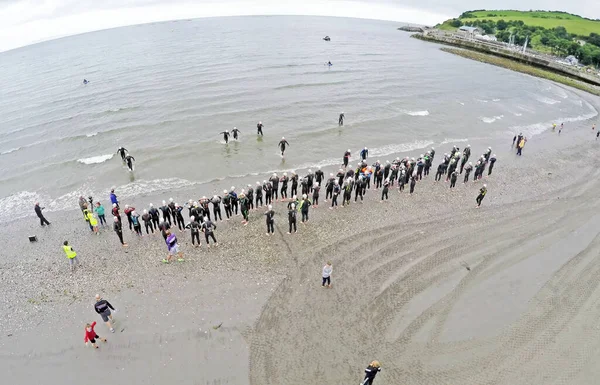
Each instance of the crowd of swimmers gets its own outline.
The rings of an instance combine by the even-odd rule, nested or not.
[[[250,211],[265,206],[266,235],[273,236],[275,229],[275,213],[273,203],[279,201],[287,203],[286,210],[289,234],[297,233],[297,223],[308,224],[310,207],[318,207],[322,202],[332,210],[363,200],[369,190],[381,190],[380,202],[388,202],[390,189],[395,188],[399,192],[407,191],[409,195],[414,193],[418,182],[429,176],[436,156],[435,147],[416,158],[404,157],[383,163],[378,160],[372,163],[368,161],[369,153],[366,147],[360,151],[357,167],[349,163],[352,156],[350,149],[343,153],[341,167],[336,174],[330,172],[327,177],[320,166],[313,172],[311,168],[302,176],[293,171],[285,172],[281,175],[274,173],[269,178],[238,190],[234,186],[210,197],[203,196],[196,200],[191,199],[182,205],[171,198],[156,208],[152,203],[140,210],[127,204],[122,207],[113,187],[110,194],[112,226],[122,247],[128,247],[122,232],[127,226],[133,234],[140,237],[160,232],[166,244],[168,253],[163,262],[168,263],[176,256],[178,261],[184,260],[174,229],[183,232],[189,229],[193,247],[201,247],[201,232],[208,248],[218,245],[215,233],[218,221],[229,220],[234,216],[242,215],[242,225],[248,225]],[[490,147],[478,158],[472,160],[470,144],[461,150],[456,146],[442,156],[435,173],[435,181],[445,180],[451,189],[455,188],[460,175],[463,183],[482,180],[483,176],[492,174],[497,158]],[[91,197],[80,196],[78,203],[85,221],[93,233],[99,234],[99,226],[109,226],[105,206]],[[476,199],[479,208],[487,192],[487,185],[483,184]],[[43,226],[49,223],[42,214],[42,208],[36,203],[35,210]],[[520,135],[513,142],[520,143],[526,140]],[[126,148],[119,153],[127,159]]]

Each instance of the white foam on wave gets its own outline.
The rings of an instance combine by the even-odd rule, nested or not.
[[[462,142],[466,142],[469,140],[465,138],[461,139],[455,139],[449,138],[451,139],[445,138],[440,144],[440,145],[449,144],[457,143]]]
[[[501,116],[487,117],[483,117],[481,118],[482,122],[490,124],[496,122],[494,121],[500,120],[505,116],[503,115],[499,115]]]
[[[21,149],[21,147],[17,147],[19,148],[13,148],[0,153],[0,155],[4,155],[9,154],[13,152],[17,151]]]
[[[406,114],[412,116],[427,116],[429,115],[429,111],[425,110],[421,111],[407,111]]]
[[[542,103],[550,105],[561,103],[560,101],[549,98],[544,96],[537,95],[536,94],[535,99]]]
[[[111,159],[114,155],[115,154],[104,154],[106,155],[94,156],[94,157],[78,159],[77,162],[89,165],[92,164],[99,164]]]
[[[93,137],[99,134],[97,133],[99,132],[94,132],[92,133],[86,134],[86,137]]]
[[[522,113],[513,113],[514,115],[518,117],[522,116]]]
[[[498,98],[492,100],[493,102],[497,102],[501,100],[502,99],[496,99]]]

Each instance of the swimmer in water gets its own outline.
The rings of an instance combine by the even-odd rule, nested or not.
[[[129,155],[127,155],[125,159],[127,166],[129,170],[129,171],[133,171],[133,161],[135,161],[135,158],[133,156]]]
[[[257,125],[257,135],[259,135],[263,136],[263,132],[262,131],[263,125],[261,121],[259,121]]]
[[[338,122],[339,126],[343,126],[344,124],[344,120],[345,116],[343,111],[339,116]]]
[[[223,136],[223,137],[226,144],[228,144],[230,134],[228,130],[224,130],[226,131],[219,133],[224,135]]]
[[[238,133],[242,131],[238,130],[235,126],[234,129],[232,131],[233,138],[236,140],[238,140]]]
[[[84,85],[89,83],[90,82],[86,79],[84,79],[83,82]]]
[[[281,151],[281,155],[283,158],[286,147],[287,146],[289,146],[289,143],[285,139],[283,136],[280,142],[279,141],[278,147],[279,147]]]
[[[329,66],[333,66],[332,65],[331,61],[328,61],[327,65]]]
[[[123,161],[125,161],[126,156],[128,152],[128,150],[123,147],[119,147],[121,148],[118,148],[117,153],[118,154],[120,155]]]

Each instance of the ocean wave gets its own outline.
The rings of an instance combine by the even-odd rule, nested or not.
[[[407,111],[406,114],[412,116],[427,116],[429,115],[429,111],[425,110],[421,111]]]
[[[522,116],[522,113],[513,113],[514,115],[518,117]]]
[[[492,99],[493,102],[497,102],[501,100],[502,99],[499,99],[495,98],[497,99]]]
[[[86,137],[93,137],[99,134],[97,133],[99,132],[92,132],[94,133],[86,134]]]
[[[496,122],[494,121],[500,120],[505,116],[503,115],[499,115],[501,116],[487,117],[482,117],[481,120],[482,122],[490,124]]]
[[[538,95],[534,97],[536,98],[535,99],[542,103],[550,105],[555,105],[553,104],[561,103],[560,101],[556,100],[546,97]]]
[[[294,89],[298,88],[313,87],[328,86],[335,85],[339,85],[348,83],[348,81],[338,81],[334,82],[330,82],[308,83],[304,83],[292,84],[283,86],[275,87],[274,90]]]
[[[16,147],[18,148],[14,148],[1,152],[0,155],[4,155],[9,154],[13,152],[17,151],[21,149],[21,147]]]
[[[526,136],[531,137],[539,134],[547,130],[552,128],[552,124],[558,122],[574,122],[587,120],[596,117],[599,113],[587,102],[585,102],[591,111],[587,114],[580,115],[575,117],[559,118],[551,121],[536,123],[524,126],[515,126],[508,128],[513,132],[522,132]]]
[[[470,139],[465,138],[461,139],[451,139],[445,138],[440,144],[440,145],[449,144],[457,143],[462,142],[466,142]]]
[[[102,163],[106,161],[111,159],[115,155],[113,154],[106,154],[104,155],[94,156],[94,157],[78,159],[77,162],[89,165],[91,164],[95,164]]]

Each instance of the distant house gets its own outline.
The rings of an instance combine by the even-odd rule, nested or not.
[[[578,65],[578,60],[575,56],[571,55],[570,55],[566,57],[565,60],[568,64],[575,66]]]
[[[471,35],[477,35],[481,34],[481,30],[477,27],[467,26],[462,26],[458,28],[458,31],[464,33]]]

